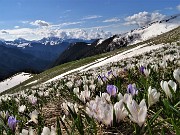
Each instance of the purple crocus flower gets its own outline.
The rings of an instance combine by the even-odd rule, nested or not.
[[[15,117],[11,116],[8,118],[8,124],[10,128],[13,132],[15,132],[16,126],[18,121],[17,121]]]
[[[107,77],[104,75],[103,77],[102,75],[102,79],[105,83],[107,81]]]
[[[108,70],[108,76],[112,74],[113,73],[111,69],[109,72]]]
[[[135,85],[136,84],[129,84],[127,88],[127,93],[131,94],[133,96],[138,94],[138,91]]]
[[[101,79],[101,77],[102,76],[98,75],[98,79]]]
[[[144,71],[145,67],[143,66],[140,67],[140,71],[143,75],[144,73]]]
[[[118,91],[118,88],[114,85],[107,85],[107,88],[106,89],[109,94],[109,95],[113,96],[117,96],[116,95]]]

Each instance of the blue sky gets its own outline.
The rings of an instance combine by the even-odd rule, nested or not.
[[[157,19],[162,18],[166,16],[180,13],[180,0],[137,0],[133,2],[132,0],[0,0],[0,34],[0,38],[5,38],[10,40],[14,38],[21,37],[32,39],[40,38],[54,33],[58,30],[67,32],[69,30],[71,31],[75,29],[82,29],[86,31],[90,31],[92,29],[96,29],[98,28],[105,31],[109,31],[112,33],[120,33],[134,28],[147,23],[152,20],[153,16]],[[147,17],[149,19],[142,23],[138,22],[142,16]],[[31,33],[35,32],[40,34],[38,36]],[[134,14],[137,14],[138,18],[133,17]]]

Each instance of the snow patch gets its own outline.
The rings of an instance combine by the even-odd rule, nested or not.
[[[107,64],[113,62],[117,62],[123,59],[128,58],[142,54],[146,52],[148,52],[152,50],[155,50],[164,46],[165,45],[158,44],[160,45],[156,45],[148,46],[145,44],[143,45],[141,45],[137,47],[131,49],[123,52],[114,56],[104,60],[91,66],[90,66],[83,70],[81,70],[81,72],[89,70],[93,68],[99,67]]]
[[[33,81],[25,85],[26,86],[31,85],[29,84],[33,84],[37,82],[38,82],[38,80],[34,80],[36,81]]]
[[[22,72],[22,73],[16,75],[11,77],[12,78],[9,78],[1,82],[0,83],[0,93],[17,85],[32,77],[31,74]]]
[[[54,81],[63,77],[66,75],[67,75],[74,72],[80,71],[85,69],[93,64],[97,64],[95,63],[100,62],[106,59],[108,57],[104,57],[104,58],[97,59],[96,61],[81,67],[74,69],[59,75],[45,82],[44,83],[44,84],[47,83]]]

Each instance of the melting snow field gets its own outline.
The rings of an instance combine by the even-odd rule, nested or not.
[[[15,86],[19,84],[32,77],[31,74],[26,73],[22,72],[22,73],[16,75],[1,82],[0,83],[0,92],[2,92]]]
[[[142,53],[149,52],[149,51],[157,49],[162,47],[165,45],[156,45],[150,46],[140,45],[140,46],[133,48],[129,50],[123,52],[119,54],[109,58],[105,60],[91,66],[90,66],[87,68],[83,70],[81,70],[81,72],[89,70],[96,67],[99,67],[112,62],[116,62],[121,60],[127,58],[142,54]]]
[[[80,71],[92,65],[93,64],[94,64],[101,61],[105,60],[107,57],[103,57],[105,58],[98,59],[94,62],[86,65],[84,66],[82,66],[80,67],[69,71],[59,75],[45,82],[46,83],[53,81],[54,81],[63,77],[64,76],[77,71]]]
[[[57,80],[58,79],[62,78],[62,77],[71,73],[79,71],[80,72],[86,71],[96,67],[102,66],[111,62],[116,62],[126,58],[132,57],[143,53],[163,47],[165,45],[160,45],[146,46],[146,44],[142,45],[136,47],[123,52],[109,58],[105,57],[105,58],[98,59],[97,61],[86,65],[69,71],[55,77],[45,82],[46,83]]]

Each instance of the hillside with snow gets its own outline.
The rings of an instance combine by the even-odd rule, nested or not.
[[[22,72],[22,73],[17,74],[7,79],[0,82],[0,93],[17,85],[32,77],[31,74]]]
[[[98,39],[93,42],[94,43],[89,44],[82,42],[78,42],[73,44],[66,49],[57,59],[54,64],[55,66],[72,61],[81,59],[87,57],[108,52],[124,47],[138,43],[142,42],[162,34],[172,30],[180,26],[180,14],[177,15],[168,17],[167,17],[162,20],[161,20],[154,22],[151,23],[146,26],[139,28],[123,34],[114,35],[109,38],[105,39]]]
[[[124,38],[128,40],[126,41],[130,43],[128,44],[133,44],[141,42],[157,36],[160,35],[180,26],[180,14],[176,15],[164,18],[165,19],[154,22],[151,23],[146,26],[144,26],[140,28],[132,30],[129,32],[125,33],[121,35],[119,35],[115,38],[114,39],[112,44],[122,40]]]
[[[104,53],[109,52],[113,52],[113,50],[122,49],[120,48],[124,49],[125,51],[122,52],[114,51],[118,54],[108,55],[101,57],[96,60],[83,65],[80,67],[76,66],[68,66],[70,67],[67,71],[65,67],[64,69],[60,71],[59,70],[55,71],[52,71],[53,76],[46,76],[47,73],[40,77],[36,79],[35,78],[30,81],[26,84],[23,85],[27,87],[40,83],[38,82],[45,83],[50,82],[63,77],[64,76],[70,74],[74,72],[80,72],[89,70],[97,67],[102,66],[108,63],[115,62],[127,58],[142,54],[143,53],[158,49],[163,47],[163,44],[166,44],[171,42],[175,40],[175,41],[179,41],[179,32],[180,27],[178,27],[179,25],[179,20],[180,16],[178,15],[162,21],[155,22],[145,27],[134,30],[123,35],[114,35],[114,36],[104,40],[103,39],[97,40],[95,40],[90,46],[90,43],[86,43],[82,42],[72,43],[65,52],[61,53],[65,56],[60,55],[60,58],[74,58],[70,61],[80,59],[79,61],[86,56],[93,56],[98,54],[103,56]],[[12,87],[6,87],[9,86],[4,83],[3,83],[2,87],[5,87],[5,89],[8,89]],[[20,81],[13,83],[13,87],[14,86],[18,85],[21,81]],[[125,49],[131,44],[133,48],[129,49]],[[144,44],[143,42],[139,44],[134,44],[142,41],[144,41]],[[21,43],[26,41],[21,39]],[[78,61],[77,61],[73,62],[72,63],[78,63]],[[57,59],[56,64],[59,65]],[[38,63],[37,63],[40,67],[42,65]],[[141,39],[138,35],[141,35]],[[82,64],[80,62],[79,66]],[[136,35],[136,36],[132,36],[133,35]],[[67,65],[69,65],[68,62]],[[155,37],[158,36],[157,38]],[[42,47],[43,49],[43,44]],[[46,46],[49,47],[51,46]],[[3,67],[2,65],[1,68]]]

